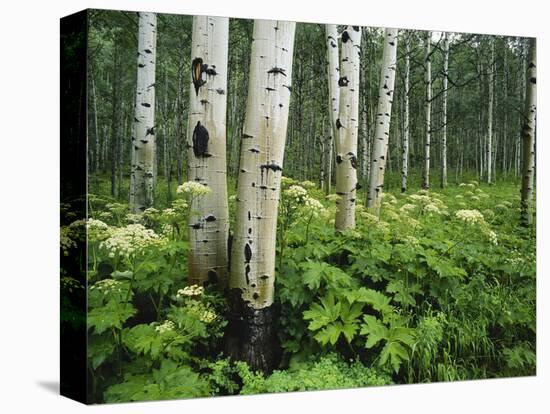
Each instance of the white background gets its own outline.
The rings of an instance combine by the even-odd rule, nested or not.
[[[258,0],[254,1],[219,0],[191,1],[173,0],[68,0],[46,1],[13,0],[2,4],[0,56],[0,276],[0,408],[3,413],[36,412],[77,413],[157,413],[207,412],[228,413],[252,410],[263,413],[325,412],[430,413],[548,413],[549,376],[548,371],[548,276],[548,262],[544,255],[544,246],[548,247],[548,215],[545,211],[548,185],[548,146],[544,139],[544,128],[548,123],[548,44],[550,37],[544,1],[435,1],[379,1],[337,0],[332,2],[316,0]],[[495,380],[442,384],[397,386],[333,392],[317,392],[248,397],[230,397],[195,400],[88,407],[57,396],[58,372],[58,273],[59,77],[59,17],[87,7],[95,7],[191,14],[206,14],[409,28],[517,35],[536,35],[538,39],[538,205],[539,218],[538,261],[538,377],[507,380]]]

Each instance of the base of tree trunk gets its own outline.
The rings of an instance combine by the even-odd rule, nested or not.
[[[261,309],[253,309],[242,301],[239,289],[233,289],[230,295],[230,312],[228,316],[228,324],[225,337],[225,352],[233,361],[245,361],[253,371],[260,371],[266,374],[271,373],[279,364],[281,355],[280,346],[277,338],[275,306],[271,306]]]

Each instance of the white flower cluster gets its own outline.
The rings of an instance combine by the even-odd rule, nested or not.
[[[182,199],[177,199],[172,202],[172,208],[178,212],[179,214],[183,214],[187,211],[188,205],[186,201]]]
[[[195,285],[191,285],[177,291],[177,297],[192,297],[201,296],[204,292],[204,288],[201,286]]]
[[[459,187],[463,187],[472,188],[472,189],[476,187],[476,185],[475,184],[471,182],[472,183],[461,183],[460,182]]]
[[[99,291],[104,294],[113,293],[122,293],[122,282],[112,279],[105,279],[97,282],[94,285],[90,286],[90,290],[95,290]]]
[[[102,241],[106,239],[110,236],[112,230],[110,226],[100,220],[89,218],[86,224],[88,235],[88,239],[93,242],[94,241]]]
[[[142,215],[134,213],[127,213],[125,217],[126,222],[131,223],[138,223],[142,222]]]
[[[382,199],[386,202],[390,204],[396,204],[397,202],[397,198],[393,195],[389,193],[382,193]]]
[[[322,215],[326,213],[326,211],[322,203],[320,202],[316,199],[309,196],[305,198],[304,203],[305,207],[316,217],[320,215]]]
[[[490,242],[495,245],[498,245],[498,240],[497,236],[495,232],[489,229],[488,229],[485,231],[484,232],[489,239]]]
[[[197,182],[193,181],[188,181],[177,187],[177,194],[189,194],[195,196],[203,196],[211,192],[210,188]]]
[[[461,220],[469,224],[473,224],[482,223],[484,222],[484,218],[482,214],[482,213],[477,210],[468,210],[464,209],[462,210],[458,210],[455,214],[456,217]]]
[[[304,188],[298,185],[291,185],[288,189],[284,190],[284,195],[287,197],[291,198],[300,199],[306,196],[307,196],[307,190]]]
[[[200,302],[194,302],[186,305],[186,311],[198,318],[202,322],[208,324],[212,323],[216,319],[218,315],[212,310],[207,306]]]
[[[307,180],[300,182],[300,185],[304,188],[308,189],[315,188],[316,186],[316,184],[311,181]]]
[[[419,240],[415,237],[411,235],[408,235],[404,237],[404,241],[409,244],[415,247],[418,247],[420,244]]]
[[[470,200],[475,202],[480,201],[480,198],[478,196],[474,195],[470,197]]]
[[[129,257],[155,245],[158,245],[161,241],[160,237],[152,230],[146,228],[140,224],[130,224],[125,227],[118,228],[114,228],[111,233],[110,237],[101,243],[100,247],[104,248],[109,251],[109,257],[113,257],[118,254],[122,256]]]
[[[169,320],[165,320],[163,323],[155,327],[155,330],[159,333],[161,334],[170,331],[172,331],[176,328],[175,323]]]
[[[68,256],[69,254],[70,249],[71,249],[77,246],[76,242],[71,238],[71,230],[67,227],[61,227],[60,232],[60,245],[63,252],[64,256]]]
[[[402,205],[399,210],[402,212],[406,212],[406,213],[410,212],[415,211],[417,206],[413,204],[407,203],[403,205]]]
[[[281,185],[285,186],[295,184],[296,182],[297,181],[293,179],[285,176],[282,176],[281,179]]]
[[[178,215],[175,209],[173,208],[167,208],[163,210],[162,213],[163,218],[164,218],[170,221],[177,219]]]
[[[437,205],[433,203],[429,203],[425,205],[423,209],[423,212],[427,214],[441,214],[441,211]]]
[[[429,196],[422,194],[413,194],[408,197],[408,198],[410,201],[421,204],[427,204],[431,202],[431,198]]]

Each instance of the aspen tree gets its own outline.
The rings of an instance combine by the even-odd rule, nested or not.
[[[275,271],[276,230],[285,141],[287,131],[290,96],[295,26],[295,22],[256,20],[254,24],[249,73],[249,83],[245,119],[242,137],[238,181],[236,223],[231,252],[231,271],[229,280],[231,311],[226,346],[229,356],[236,360],[244,360],[255,370],[269,371],[273,366],[277,357],[273,310]]]
[[[229,19],[224,17],[194,16],[193,21],[191,53],[191,73],[189,97],[189,111],[187,141],[188,180],[202,184],[211,190],[207,195],[191,198],[188,233],[189,237],[188,264],[188,284],[218,283],[223,287],[227,282],[228,260],[228,234],[229,230],[226,173],[226,123]]]
[[[338,85],[339,73],[339,52],[337,26],[330,24],[326,26],[327,62],[329,101],[329,111],[330,133],[325,144],[324,151],[324,157],[325,165],[324,169],[326,178],[325,180],[325,192],[330,194],[331,185],[333,150],[334,143],[338,133],[337,122],[339,110],[339,105],[340,93]]]
[[[367,206],[379,212],[384,184],[384,180],[388,151],[389,133],[390,129],[392,105],[393,101],[396,69],[397,35],[399,30],[395,29],[385,29],[383,56],[381,71],[376,120],[376,125],[371,158],[371,168],[367,199]]]
[[[536,125],[536,84],[537,80],[536,65],[536,40],[533,38],[529,40],[529,51],[527,69],[525,108],[524,113],[522,132],[523,150],[522,180],[521,193],[521,221],[523,226],[531,226],[533,223],[535,172],[535,147]]]
[[[135,111],[132,136],[131,168],[130,185],[130,207],[132,212],[141,213],[147,208],[153,205],[155,150],[155,70],[156,48],[156,13],[140,12],[139,17],[137,71],[137,83],[135,101]]]
[[[425,113],[425,131],[424,154],[422,177],[422,188],[426,190],[429,189],[430,183],[430,155],[432,127],[431,122],[431,112],[432,90],[431,67],[431,32],[427,31],[425,34],[425,46],[424,69],[425,70],[424,79],[426,89],[425,96],[425,103],[424,107]]]
[[[493,137],[493,112],[494,90],[494,38],[490,36],[490,58],[488,70],[488,96],[487,119],[487,131],[486,154],[487,183],[491,184],[492,180],[492,175]]]
[[[443,82],[443,91],[442,114],[443,120],[441,140],[441,178],[440,184],[441,188],[445,188],[447,185],[447,101],[448,95],[447,91],[448,87],[448,73],[449,51],[449,42],[448,33],[443,33]]]
[[[357,184],[357,151],[359,116],[359,79],[361,30],[360,26],[346,26],[341,36],[342,46],[340,61],[340,76],[338,82],[340,89],[339,116],[335,123],[338,131],[336,142],[336,193],[341,197],[337,202],[337,209],[335,221],[335,227],[337,231],[355,228],[355,208]]]
[[[405,41],[405,54],[404,59],[405,59],[404,92],[403,103],[404,107],[403,112],[403,132],[402,155],[402,170],[401,191],[406,193],[407,187],[409,156],[410,126],[409,119],[409,108],[410,74],[410,34],[407,31]]]

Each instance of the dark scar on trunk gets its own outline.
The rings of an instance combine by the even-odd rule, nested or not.
[[[193,144],[193,151],[195,156],[197,157],[201,156],[206,157],[207,155],[207,151],[209,138],[209,134],[207,129],[198,121],[194,129],[192,138]]]

